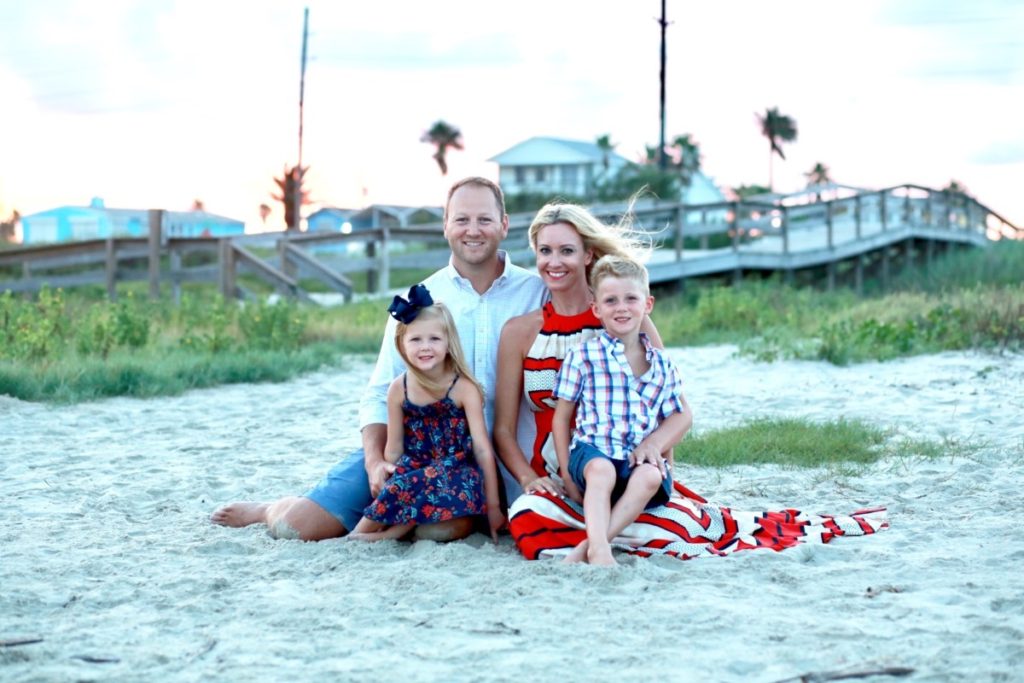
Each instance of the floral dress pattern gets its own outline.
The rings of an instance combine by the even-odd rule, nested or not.
[[[428,405],[419,405],[409,402],[406,379],[403,375],[405,394],[403,405],[404,451],[396,464],[396,471],[388,480],[378,496],[364,511],[365,517],[386,525],[427,524],[485,513],[485,506],[481,472],[473,454],[471,437],[465,411],[456,406],[450,395],[458,376],[453,381],[444,398]]]

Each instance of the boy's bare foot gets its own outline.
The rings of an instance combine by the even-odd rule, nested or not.
[[[588,540],[585,539],[571,550],[569,554],[563,558],[563,563],[569,564],[576,563],[585,562],[587,558]]]
[[[237,528],[259,523],[266,523],[266,514],[269,504],[257,502],[234,502],[218,509],[211,516],[211,522],[215,524]]]
[[[607,544],[599,546],[590,546],[586,552],[588,563],[593,565],[612,566],[618,565],[612,554],[611,546]]]

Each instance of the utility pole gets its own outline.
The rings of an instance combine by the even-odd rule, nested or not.
[[[301,206],[303,171],[302,167],[303,147],[303,130],[304,86],[307,56],[308,23],[309,11],[308,6],[304,11],[304,20],[301,59],[300,80],[299,109],[298,145],[298,163],[294,172],[296,176],[294,184],[294,205],[295,209],[293,217],[294,225],[289,226],[298,233],[301,223]]]
[[[658,163],[659,167],[663,172],[667,167],[665,128],[666,76],[666,30],[668,23],[666,17],[666,0],[661,0],[661,17],[659,21],[661,33],[660,66],[660,130]]]

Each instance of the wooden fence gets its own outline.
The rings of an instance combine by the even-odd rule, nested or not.
[[[859,271],[866,254],[881,253],[887,269],[889,249],[897,244],[923,240],[930,257],[932,244],[944,242],[982,245],[997,239],[1024,239],[1024,231],[972,198],[910,184],[806,202],[795,196],[776,204],[740,201],[693,205],[642,199],[633,208],[637,227],[647,232],[656,247],[649,265],[652,283],[661,283],[729,272],[737,279],[750,270],[782,271],[788,275],[801,269],[825,266],[832,286],[836,264],[853,258]],[[174,300],[179,300],[183,283],[216,283],[225,297],[252,296],[239,282],[239,274],[251,274],[284,296],[312,300],[299,279],[315,279],[348,301],[355,292],[350,274],[365,271],[369,290],[383,293],[391,288],[391,272],[397,268],[436,268],[446,264],[449,254],[441,224],[402,228],[385,226],[348,233],[270,233],[219,238],[168,238],[163,235],[163,211],[151,210],[148,237],[125,237],[0,250],[0,291],[36,292],[44,286],[65,288],[101,284],[114,299],[118,282],[148,281],[150,296],[159,298],[162,284],[169,284]],[[517,263],[527,264],[533,260],[525,237],[533,213],[512,215],[506,247]],[[592,205],[592,212],[606,220],[617,220],[628,207],[622,203]]]

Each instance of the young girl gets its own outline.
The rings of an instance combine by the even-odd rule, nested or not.
[[[451,312],[441,303],[434,303],[425,286],[417,285],[410,289],[408,301],[396,296],[388,311],[397,321],[395,344],[408,370],[393,381],[388,389],[388,426],[385,458],[397,467],[377,497],[364,511],[364,515],[348,537],[370,541],[401,538],[417,525],[486,513],[493,540],[506,520],[500,509],[496,463],[483,416],[483,392],[466,365]]]

